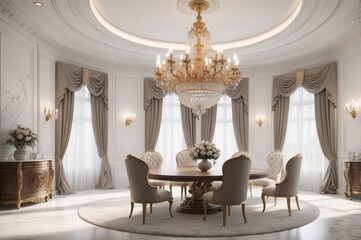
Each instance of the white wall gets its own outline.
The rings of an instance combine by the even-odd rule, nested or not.
[[[38,149],[44,156],[53,158],[55,143],[55,123],[53,119],[46,123],[42,113],[42,106],[50,101],[54,106],[55,102],[55,63],[60,57],[41,47],[31,40],[27,39],[4,24],[0,22],[0,50],[1,54],[0,73],[1,92],[0,99],[0,109],[1,113],[0,124],[0,159],[11,159],[13,148],[5,144],[8,130],[12,128],[19,123],[30,127],[39,134],[39,144]],[[128,153],[140,156],[144,149],[144,121],[143,98],[143,77],[150,77],[152,73],[137,72],[120,65],[120,71],[97,66],[89,66],[84,62],[75,62],[71,59],[61,58],[61,61],[67,61],[109,73],[109,139],[108,153],[116,187],[127,187],[127,178],[123,160]],[[311,64],[307,61],[303,64],[279,66],[273,70],[254,69],[250,71],[244,70],[243,75],[250,78],[250,89],[249,114],[250,118],[249,145],[250,152],[255,167],[266,167],[265,156],[273,150],[273,127],[271,107],[272,78],[276,75],[291,72],[298,69],[314,67],[331,61],[328,59]],[[352,119],[344,114],[343,109],[345,102],[353,99],[361,105],[361,96],[358,92],[361,87],[361,47],[341,54],[336,59],[338,63],[338,153],[339,159],[338,170],[340,193],[343,193],[344,183],[342,172],[343,168],[342,160],[347,158],[347,150],[361,152],[361,122],[361,116]],[[124,125],[125,117],[131,113],[136,113],[136,122],[129,126]],[[255,115],[266,115],[266,122],[260,128],[255,122]]]

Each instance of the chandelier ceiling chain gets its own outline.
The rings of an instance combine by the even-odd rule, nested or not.
[[[186,50],[185,57],[181,53],[179,64],[176,63],[172,50],[169,50],[165,58],[162,63],[159,55],[157,56],[155,76],[155,81],[158,86],[168,93],[174,92],[178,94],[180,102],[184,105],[193,109],[195,113],[202,114],[206,109],[216,105],[225,89],[232,89],[236,87],[241,79],[241,72],[239,68],[239,61],[236,55],[233,56],[233,62],[229,57],[227,61],[224,57],[223,51],[220,47],[216,52],[211,45],[210,33],[202,19],[201,13],[207,10],[210,6],[208,2],[204,0],[194,0],[189,3],[188,7],[197,13],[196,21],[191,29],[188,33],[188,42]]]

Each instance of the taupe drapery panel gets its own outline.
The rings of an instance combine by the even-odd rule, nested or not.
[[[192,147],[195,143],[196,139],[196,122],[192,109],[187,107],[182,104],[180,104],[181,113],[181,117],[183,132],[185,140],[187,147],[188,148]]]
[[[91,95],[91,103],[93,128],[99,156],[102,159],[101,164],[101,171],[97,187],[102,188],[113,188],[112,175],[107,155],[108,121],[107,122],[108,108],[108,81],[107,74],[100,72],[91,70],[70,64],[58,62],[56,64],[56,107],[58,108],[60,117],[56,122],[56,149],[55,156],[57,168],[57,189],[62,194],[68,194],[72,192],[65,178],[62,160],[68,144],[72,124],[74,104],[74,92],[80,90],[83,84],[87,86]]]
[[[249,115],[248,111],[249,93],[249,78],[243,78],[235,89],[226,90],[226,94],[232,99],[232,118],[234,130],[235,137],[237,145],[239,151],[248,151],[249,137]]]
[[[201,123],[201,140],[212,142],[214,134],[216,121],[217,113],[217,103],[216,105],[208,109],[206,109],[206,114],[205,112],[202,116]]]
[[[282,149],[286,132],[281,129],[287,129],[287,124],[289,105],[289,96],[296,90],[297,86],[303,86],[306,90],[315,95],[315,108],[316,124],[318,136],[323,153],[329,161],[329,166],[324,177],[324,183],[320,190],[321,193],[336,193],[337,185],[337,174],[336,163],[337,159],[336,134],[335,130],[336,126],[335,111],[337,107],[337,63],[331,63],[319,67],[304,71],[304,76],[298,77],[301,75],[295,74],[287,74],[274,77],[273,82],[273,102],[274,120],[275,150]]]
[[[156,85],[153,78],[144,78],[144,99],[145,121],[145,151],[154,150],[159,134],[161,123],[162,117],[162,113],[163,99],[166,94],[163,90]]]

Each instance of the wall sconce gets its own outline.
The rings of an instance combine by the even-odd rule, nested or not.
[[[353,118],[355,118],[357,114],[357,110],[358,110],[356,105],[355,104],[353,99],[352,101],[345,104],[345,110],[346,114],[350,115]]]
[[[49,121],[52,117],[54,114],[54,118],[57,119],[58,115],[58,109],[55,109],[55,112],[53,106],[52,108],[50,101],[49,104],[45,104],[44,107],[44,113],[45,121]]]
[[[136,118],[136,114],[132,113],[134,114],[130,114],[130,115],[126,117],[125,122],[126,125],[128,126],[132,124],[135,120]]]
[[[256,118],[256,122],[259,127],[261,127],[263,123],[264,123],[266,118],[265,118],[264,114],[263,116],[258,116],[257,114]]]

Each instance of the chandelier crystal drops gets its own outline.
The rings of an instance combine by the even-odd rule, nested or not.
[[[166,57],[162,62],[158,54],[156,63],[155,80],[157,85],[168,93],[175,92],[178,96],[181,103],[186,106],[193,109],[193,112],[199,115],[205,112],[205,109],[212,107],[218,102],[225,89],[234,89],[238,84],[241,79],[241,72],[239,68],[239,61],[236,55],[233,56],[233,61],[229,58],[225,59],[221,47],[216,51],[212,48],[210,34],[205,24],[202,20],[201,13],[205,11],[209,8],[209,3],[204,0],[191,0],[188,5],[191,9],[197,12],[197,21],[193,23],[193,26],[188,34],[188,43],[186,49],[185,56],[181,53],[179,63],[177,64],[171,49],[167,52]]]

